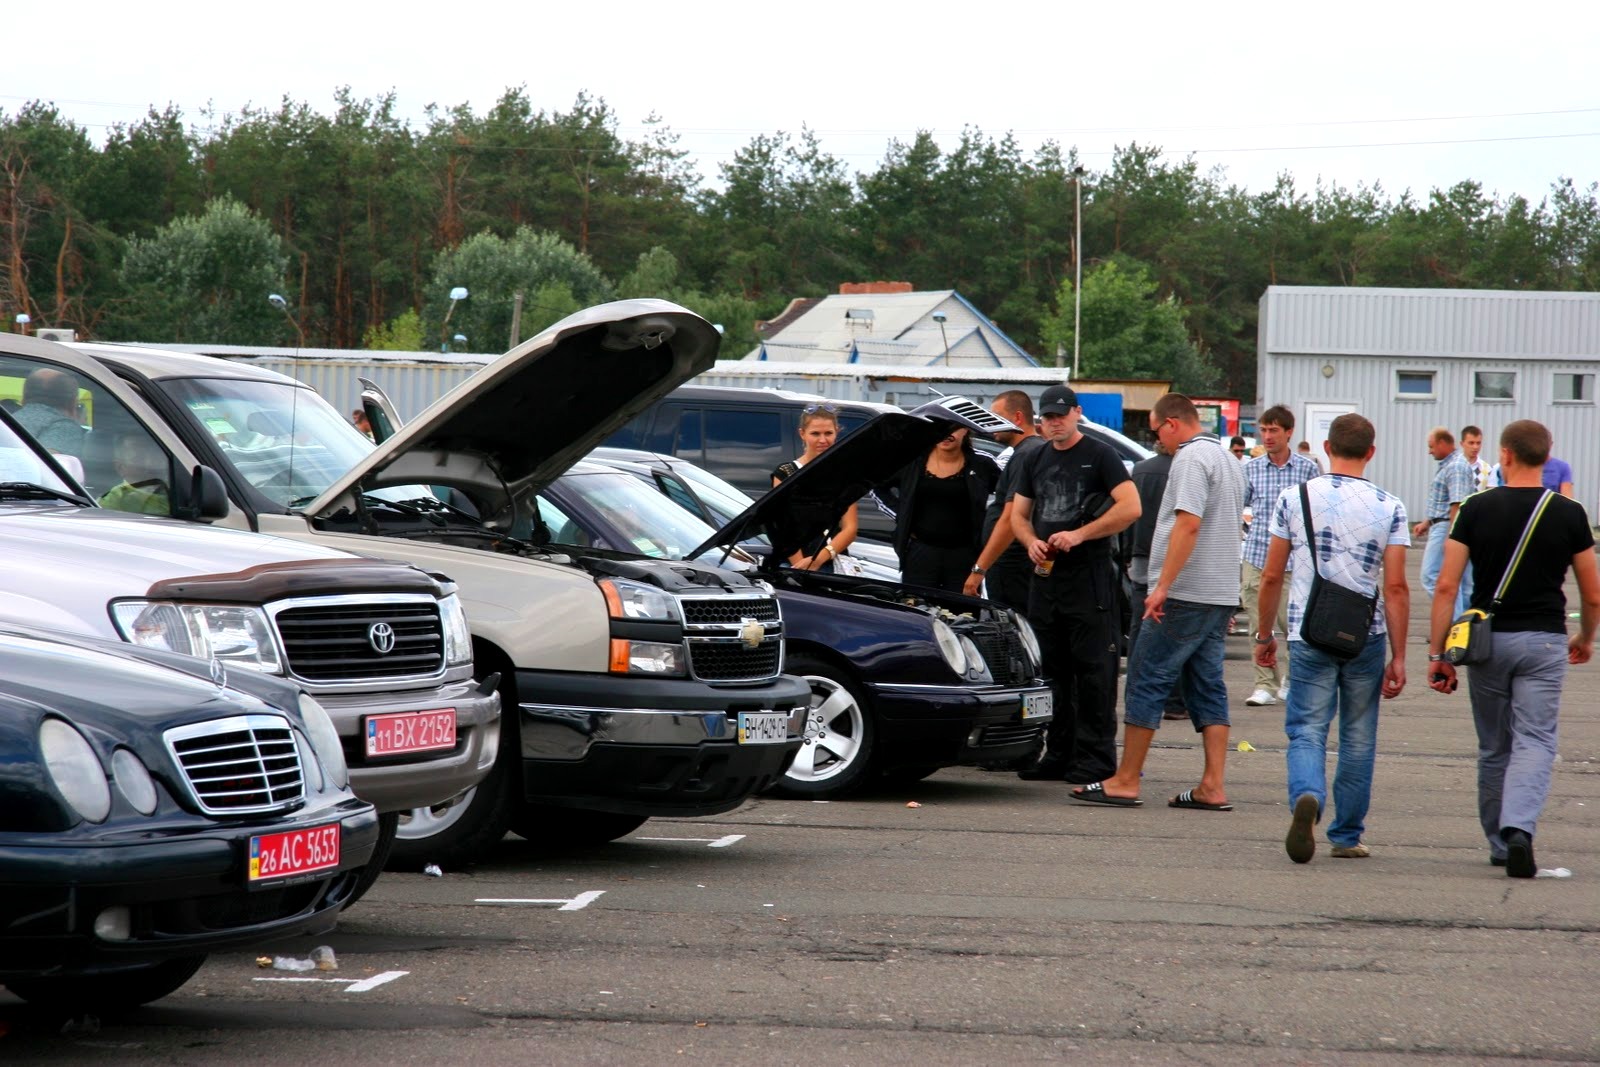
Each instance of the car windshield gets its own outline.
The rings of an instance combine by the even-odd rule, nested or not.
[[[38,486],[54,494],[83,495],[83,489],[68,483],[55,474],[31,444],[4,422],[0,422],[0,483]],[[56,459],[67,469],[81,471],[81,464],[76,457],[57,454]]]
[[[244,479],[273,501],[286,506],[308,504],[375,449],[375,445],[312,389],[285,382],[195,378],[166,380],[163,384],[215,440],[224,455]],[[397,501],[430,495],[422,486],[398,486],[376,491],[374,495]]]
[[[552,543],[581,545],[603,543],[616,550],[631,551],[659,559],[683,559],[686,554],[712,537],[714,530],[635,477],[623,473],[606,471],[593,473],[570,473],[558,479],[563,493],[581,502],[609,528],[585,529],[585,519],[561,514],[557,520],[550,509],[541,509],[551,532]]]
[[[720,524],[725,524],[755,503],[752,498],[720,477],[693,464],[675,460],[670,465],[670,469],[688,483],[695,493],[711,512]]]

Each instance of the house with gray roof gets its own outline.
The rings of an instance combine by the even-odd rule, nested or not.
[[[1034,368],[1040,364],[954,289],[931,291],[874,291],[833,294],[802,307],[798,302],[770,324],[774,328],[743,360],[790,363],[867,364],[878,366],[986,368]],[[892,286],[846,286],[876,290]]]

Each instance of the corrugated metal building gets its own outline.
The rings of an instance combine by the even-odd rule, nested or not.
[[[1555,454],[1573,465],[1575,495],[1595,519],[1600,485],[1600,420],[1597,416],[1595,386],[1600,367],[1600,294],[1579,293],[1271,286],[1261,298],[1258,341],[1258,400],[1260,408],[1282,403],[1296,412],[1295,438],[1310,440],[1319,454],[1327,423],[1340,412],[1356,411],[1371,419],[1377,429],[1377,453],[1367,472],[1374,482],[1401,495],[1411,516],[1420,517],[1435,464],[1425,451],[1428,430],[1442,424],[1458,435],[1464,425],[1478,425],[1485,434],[1484,455],[1495,462],[1499,430],[1513,419],[1534,418],[1551,428]]]

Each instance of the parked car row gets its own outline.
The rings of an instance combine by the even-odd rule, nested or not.
[[[992,417],[969,403],[881,414],[778,491],[750,503],[661,458],[610,457],[610,467],[578,461],[631,418],[713,363],[718,336],[705,320],[669,303],[639,299],[581,311],[502,357],[403,426],[375,393],[368,411],[383,440],[371,442],[306,386],[282,375],[216,359],[122,346],[0,339],[0,377],[23,381],[21,410],[0,416],[0,535],[10,570],[0,594],[0,699],[10,710],[0,731],[0,984],[30,1000],[116,1006],[146,1002],[177,988],[215,947],[326,928],[386,868],[468,864],[511,831],[542,847],[610,841],[653,817],[722,814],[766,789],[797,796],[839,796],[880,775],[920,776],[945,765],[1006,760],[1036,750],[1052,709],[1027,622],[985,601],[902,585],[892,567],[865,562],[856,576],[797,573],[778,566],[819,515],[848,501],[960,423],[987,433]],[[721,496],[720,530],[685,509],[673,491],[689,485],[695,503]],[[106,849],[136,831],[140,848]]]

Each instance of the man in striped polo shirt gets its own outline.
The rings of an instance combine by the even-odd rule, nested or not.
[[[1243,544],[1241,570],[1241,590],[1252,636],[1273,631],[1272,621],[1259,618],[1259,596],[1262,573],[1267,561],[1271,512],[1284,489],[1295,487],[1321,474],[1318,464],[1306,455],[1297,454],[1289,447],[1296,421],[1288,407],[1276,404],[1262,413],[1258,420],[1258,432],[1266,453],[1248,460],[1244,466],[1246,481],[1244,507],[1252,513],[1252,521]],[[1280,662],[1254,664],[1254,687],[1245,703],[1250,706],[1266,706],[1287,698],[1289,682],[1288,656]],[[1287,633],[1286,605],[1280,600],[1275,629]]]

